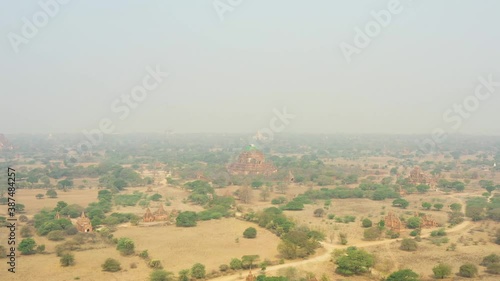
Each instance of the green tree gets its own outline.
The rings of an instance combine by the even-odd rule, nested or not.
[[[417,217],[412,217],[407,220],[407,227],[411,229],[415,229],[420,227],[421,223],[421,218]]]
[[[250,228],[245,229],[244,233],[243,231],[243,236],[246,238],[251,239],[256,238],[257,234],[257,230],[253,227],[248,227]]]
[[[338,257],[336,261],[337,267],[336,272],[345,276],[358,275],[369,272],[375,261],[374,256],[363,250],[359,250],[354,247],[349,247],[345,255]]]
[[[417,184],[416,188],[419,193],[426,193],[430,188],[430,186],[422,184],[418,185]]]
[[[260,180],[256,180],[252,182],[251,185],[253,188],[259,188],[265,183]]]
[[[172,281],[173,279],[173,274],[172,272],[168,272],[164,270],[154,270],[150,275],[150,281]]]
[[[57,192],[55,190],[51,189],[49,191],[48,189],[46,193],[47,197],[52,198],[57,198]]]
[[[236,258],[233,258],[230,263],[230,268],[234,270],[242,269],[242,261]]]
[[[407,200],[400,198],[396,199],[392,202],[393,207],[394,206],[397,206],[402,208],[404,209],[408,207],[409,206],[409,202]]]
[[[65,255],[64,253],[60,259],[60,262],[61,266],[65,267],[74,265],[75,262],[74,255],[70,253],[66,253]]]
[[[453,203],[450,205],[450,209],[454,212],[458,212],[462,210],[462,205],[458,203]]]
[[[40,193],[35,196],[37,199],[42,199],[44,196],[45,195]]]
[[[362,225],[365,229],[366,228],[372,227],[373,224],[371,220],[367,218],[364,218],[362,221]]]
[[[423,208],[427,210],[430,210],[432,208],[432,204],[428,202],[423,202],[422,205]]]
[[[386,281],[420,281],[419,275],[411,270],[409,269],[405,269],[401,270],[394,272],[388,276],[385,280]]]
[[[432,269],[432,270],[434,274],[435,278],[442,279],[446,278],[447,276],[451,275],[452,271],[452,270],[451,266],[446,264],[441,263],[437,265]]]
[[[57,185],[59,186],[57,187],[61,187],[60,188],[65,190],[66,188],[73,187],[74,183],[73,184],[73,180],[69,179],[66,179],[59,181]]]
[[[242,263],[242,268],[246,269],[253,268],[254,263],[260,259],[259,255],[246,255],[241,257],[243,258],[241,259]]]
[[[134,243],[130,238],[127,238],[123,237],[125,238],[120,238],[118,241],[116,249],[123,255],[130,255],[134,253],[135,244]]]
[[[317,217],[323,217],[324,213],[324,209],[320,208],[316,209],[314,212],[314,216]]]
[[[463,277],[471,278],[475,277],[478,273],[478,269],[475,265],[470,263],[468,263],[461,265],[459,271],[459,275]]]
[[[191,269],[191,276],[197,279],[200,279],[205,278],[206,273],[204,264],[199,263],[197,263],[193,265]]]
[[[197,225],[196,219],[197,221],[197,214],[194,212],[190,211],[180,212],[176,219],[176,226],[181,227],[192,227]]]
[[[418,246],[417,242],[413,239],[408,238],[404,238],[401,243],[400,248],[401,250],[408,251],[415,251],[417,250]]]
[[[27,255],[34,254],[35,252],[36,243],[34,239],[30,238],[25,238],[27,239],[23,239],[19,245],[18,249],[23,255]]]
[[[150,200],[155,201],[159,201],[162,197],[162,195],[161,195],[157,193],[152,195],[149,197]]]
[[[437,203],[433,205],[435,209],[439,211],[440,210],[445,206],[441,203]]]
[[[110,258],[109,258],[105,260],[105,261],[101,266],[104,272],[105,271],[112,272],[116,272],[121,270],[120,262],[118,260]]]

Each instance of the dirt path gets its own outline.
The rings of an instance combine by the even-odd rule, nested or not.
[[[293,262],[284,264],[267,267],[266,271],[267,273],[276,271],[283,268],[299,266],[314,263],[322,262],[327,261],[331,259],[331,252],[335,249],[345,249],[351,246],[355,246],[359,248],[374,246],[393,243],[398,243],[401,239],[392,239],[390,240],[364,241],[359,243],[348,245],[336,245],[329,243],[325,242],[321,242],[322,246],[326,249],[326,253],[322,255],[314,257],[310,259],[298,261]],[[245,271],[244,273],[239,272],[234,274],[215,278],[209,280],[220,281],[231,281],[240,280],[246,275]],[[447,230],[448,234],[464,231],[472,226],[472,221],[466,220],[460,224],[455,226],[452,228]],[[430,236],[430,232],[421,236],[422,238],[426,238]],[[465,207],[463,199],[455,197],[461,201],[464,209]]]

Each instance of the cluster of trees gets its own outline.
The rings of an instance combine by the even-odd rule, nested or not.
[[[58,238],[63,234],[63,233],[67,235],[73,235],[77,233],[76,229],[73,225],[69,219],[65,218],[56,219],[55,214],[63,209],[68,210],[68,204],[62,201],[59,201],[54,209],[50,211],[46,209],[41,210],[39,213],[34,216],[34,223],[33,225],[39,235],[43,236],[51,234],[49,238],[53,236],[53,240],[62,240]]]
[[[234,198],[227,196],[220,196],[216,195],[212,186],[206,181],[197,180],[195,181],[186,183],[185,187],[192,191],[188,198],[192,202],[203,206],[205,210],[198,213],[192,212],[191,211],[181,212],[176,219],[176,225],[182,227],[189,227],[196,226],[196,222],[199,220],[204,220],[219,219],[223,217],[230,217],[235,214],[230,210],[234,203]]]
[[[438,188],[444,191],[449,191],[454,190],[458,192],[461,192],[465,190],[465,185],[464,183],[459,181],[455,181],[451,182],[445,179],[440,179],[437,184]]]
[[[283,258],[292,259],[299,257],[305,257],[314,253],[316,249],[320,246],[319,241],[324,240],[324,235],[317,231],[313,231],[305,227],[298,227],[284,215],[281,209],[274,207],[270,207],[258,213],[252,213],[246,214],[245,219],[249,221],[256,222],[259,226],[264,227],[279,236],[282,240],[278,246],[278,249]]]
[[[495,197],[491,198],[490,203],[486,198],[482,197],[476,197],[469,199],[466,203],[466,210],[465,215],[470,218],[474,221],[482,220],[488,218],[496,221],[500,221],[500,197]]]
[[[371,254],[363,250],[358,249],[355,247],[349,247],[345,250],[340,253],[336,253],[335,259],[335,263],[337,267],[335,271],[340,274],[346,276],[361,275],[366,273],[370,271],[370,268],[374,265],[375,261],[375,257]]]
[[[433,206],[434,208],[434,209],[439,211],[440,210],[445,206],[441,203],[437,203],[433,204],[428,202],[423,202],[421,206],[423,206],[421,207],[427,210],[430,210]]]
[[[135,206],[141,198],[145,197],[145,194],[142,193],[138,191],[134,191],[133,194],[116,194],[114,197],[114,201],[116,205],[125,206]]]
[[[110,189],[116,192],[123,190],[128,186],[144,185],[146,183],[137,172],[130,168],[125,168],[120,165],[116,165],[105,163],[101,163],[99,166],[100,175],[99,180],[99,185],[106,188]]]
[[[490,193],[498,189],[499,191],[500,189],[500,184],[495,185],[493,181],[489,180],[480,180],[479,183],[479,185],[487,191],[487,193],[492,194]]]

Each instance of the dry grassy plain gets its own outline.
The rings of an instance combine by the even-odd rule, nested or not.
[[[446,206],[456,202],[463,203],[467,196],[479,196],[483,191],[478,186],[478,179],[490,179],[500,183],[500,173],[494,174],[487,171],[479,171],[480,178],[469,183],[465,192],[446,194],[434,190],[424,195],[416,194],[403,196],[411,205],[405,210],[391,206],[392,200],[376,201],[365,199],[335,199],[323,218],[313,217],[314,210],[323,207],[325,201],[319,200],[314,205],[306,205],[304,211],[285,211],[296,222],[324,232],[328,242],[333,242],[334,247],[340,247],[337,236],[341,231],[348,235],[348,245],[364,247],[376,255],[378,261],[374,270],[374,276],[355,277],[347,278],[334,274],[335,265],[331,262],[322,260],[297,266],[302,272],[313,272],[319,278],[323,273],[333,281],[348,280],[376,280],[392,271],[402,268],[410,268],[419,273],[426,280],[431,280],[432,268],[439,262],[451,263],[455,274],[462,263],[469,262],[479,264],[483,256],[493,253],[500,253],[500,245],[493,244],[491,235],[500,227],[499,223],[487,222],[473,223],[469,222],[448,235],[450,241],[440,246],[434,245],[424,238],[416,252],[406,252],[399,250],[400,239],[384,241],[376,245],[370,244],[363,240],[362,218],[369,218],[376,223],[390,211],[408,218],[416,211],[429,214],[443,225],[447,220],[447,207],[440,211],[421,209],[421,202],[442,203]],[[199,222],[196,228],[178,228],[174,226],[140,226],[120,225],[113,236],[117,237],[129,237],[135,241],[137,252],[146,249],[152,258],[160,260],[167,270],[176,273],[198,262],[205,264],[208,272],[218,269],[220,264],[228,264],[232,258],[240,258],[244,255],[258,254],[263,259],[278,260],[276,247],[281,240],[270,232],[257,227],[258,235],[256,239],[249,240],[241,237],[244,229],[255,224],[233,219],[222,219],[213,221]],[[7,275],[2,264],[0,274],[0,280],[41,280],[45,281],[82,280],[147,280],[151,271],[139,257],[122,257],[114,247],[104,244],[90,244],[94,249],[74,252],[76,261],[74,266],[66,268],[59,266],[59,259],[54,252],[55,246],[61,242],[48,241],[45,237],[34,236],[38,244],[45,244],[47,253],[18,257],[18,274]],[[34,196],[39,193],[45,194],[46,190],[19,190],[15,198],[26,207],[26,215],[30,218],[44,207],[53,208],[58,201],[85,206],[96,200],[98,189],[72,189],[68,192],[58,191],[58,198],[37,200]],[[330,163],[334,170],[336,165],[357,166],[368,175],[374,176],[378,180],[389,175],[390,165],[388,161],[400,161],[390,157],[372,157],[358,160],[335,160]],[[172,204],[164,209],[202,211],[202,207],[189,204],[184,199],[190,194],[185,190],[162,183],[153,187],[154,193],[159,193]],[[270,199],[283,195],[273,192],[266,202],[259,200],[259,190],[254,190],[252,203],[248,204],[237,203],[246,210],[261,210],[271,206]],[[101,265],[107,257],[117,258],[121,263],[123,271],[115,273],[101,272]],[[291,184],[285,196],[289,199],[310,189],[307,185]],[[346,224],[327,219],[326,214],[335,214],[336,218],[348,215],[356,216],[356,222]],[[142,216],[145,210],[139,206],[129,207],[114,207],[114,212],[129,212]],[[215,190],[220,195],[232,194],[239,185]],[[484,268],[480,267],[481,278],[466,280],[500,280],[484,272]],[[123,193],[145,192],[147,187],[131,187]],[[0,244],[5,245],[7,232],[3,227],[0,231]],[[456,251],[445,251],[452,242],[457,244]],[[451,161],[443,157],[426,159],[434,161]],[[163,202],[152,202],[151,207],[153,211]],[[6,216],[6,208],[0,207],[0,216]],[[451,173],[442,173],[443,178],[451,178]],[[409,231],[403,231],[402,237],[408,236]],[[454,276],[447,280],[463,280]],[[96,185],[89,179],[88,187]],[[136,262],[137,268],[129,267]],[[380,168],[371,168],[376,163]],[[79,180],[74,186],[81,185]],[[236,280],[242,279],[236,274]],[[325,254],[319,250],[318,255]]]

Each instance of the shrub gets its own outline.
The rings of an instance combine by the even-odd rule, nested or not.
[[[74,260],[74,255],[70,253],[66,253],[60,258],[60,262],[61,266],[65,267],[74,265],[75,261]]]
[[[420,279],[418,274],[409,269],[402,269],[404,270],[400,270],[389,275],[385,280],[386,281],[420,281]]]
[[[66,236],[67,235],[74,235],[78,234],[78,231],[75,226],[71,226],[65,229]]]
[[[223,264],[219,266],[219,270],[222,272],[224,272],[228,270],[229,270],[229,266],[227,264]]]
[[[61,230],[55,230],[48,233],[47,238],[48,239],[52,241],[60,241],[66,239],[64,238],[65,234],[65,231]]]
[[[101,266],[103,270],[103,271],[114,272],[120,271],[121,269],[120,262],[115,259],[109,258],[105,260],[105,261]]]
[[[431,232],[431,236],[433,237],[440,236],[446,236],[446,233],[444,228],[440,228],[442,229],[436,230]]]
[[[25,215],[20,215],[19,217],[19,221],[22,222],[27,222],[28,221],[28,217]]]
[[[328,214],[328,216],[327,216],[329,220],[333,220],[335,216],[334,214]]]
[[[31,227],[27,225],[26,225],[21,228],[20,233],[21,237],[25,238],[30,237],[34,236],[33,235]]]
[[[197,263],[193,265],[191,269],[191,273],[192,277],[199,279],[205,278],[206,273],[205,271],[205,267],[204,265],[200,263]]]
[[[139,253],[139,257],[143,258],[144,259],[148,258],[149,257],[148,250],[143,250],[143,251]]]
[[[400,249],[406,251],[416,251],[418,247],[418,245],[416,241],[412,239],[408,238],[406,238],[402,240],[401,244]]]
[[[470,263],[467,263],[460,266],[459,273],[460,276],[470,278],[474,277],[478,274],[478,270],[476,266],[475,265]]]
[[[123,255],[130,255],[134,253],[135,244],[134,243],[130,238],[120,238],[118,241],[116,249]]]
[[[151,268],[158,269],[162,269],[163,267],[163,265],[162,265],[160,260],[155,259],[150,261],[149,260],[148,266]]]
[[[420,234],[420,230],[418,229],[416,229],[410,232],[410,236],[413,236],[414,237],[419,235]]]
[[[251,227],[247,228],[243,233],[243,235],[244,237],[249,239],[256,238],[257,232],[257,230],[255,228]]]
[[[487,272],[491,274],[499,275],[500,273],[500,263],[494,263],[487,266]]]
[[[500,256],[495,254],[491,254],[483,258],[483,260],[481,264],[483,266],[487,266],[491,265],[489,264],[500,263]]]
[[[379,239],[381,234],[381,230],[377,227],[371,227],[364,230],[364,238],[367,240],[375,240]]]
[[[25,238],[27,239],[23,239],[20,243],[18,249],[23,255],[27,255],[34,254],[35,252],[36,242],[31,238]]]
[[[165,271],[166,270],[154,270],[150,275],[150,281],[169,281],[173,279],[172,277],[173,273]]]
[[[452,269],[450,265],[439,263],[441,264],[436,265],[432,270],[434,274],[435,278],[442,279],[443,279],[450,275],[452,271]]]
[[[43,243],[42,245],[38,245],[36,248],[36,252],[38,253],[42,253],[44,252],[46,247],[45,246]]]

